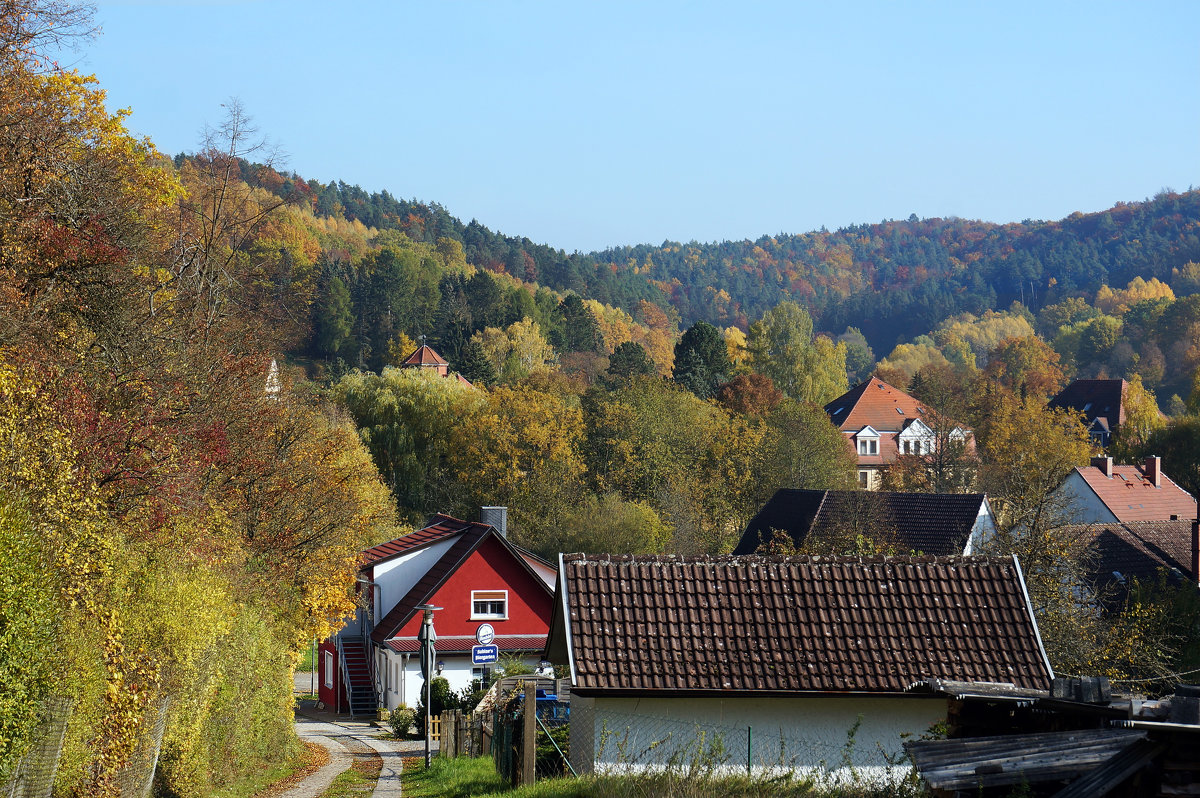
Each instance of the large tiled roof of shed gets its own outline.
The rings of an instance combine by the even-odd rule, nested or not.
[[[448,362],[444,359],[431,347],[427,345],[422,345],[416,350],[402,361],[401,365],[410,366],[421,366],[448,365]]]
[[[409,534],[369,548],[361,552],[359,556],[360,568],[376,564],[392,557],[459,534],[471,530],[482,531],[487,529],[489,525],[478,522],[463,521],[444,514],[436,514],[426,526]]]
[[[1109,428],[1115,428],[1124,423],[1125,417],[1123,398],[1127,382],[1119,379],[1080,379],[1074,381],[1052,398],[1048,404],[1051,409],[1067,408],[1082,413],[1089,423],[1102,417]]]
[[[905,420],[925,417],[929,410],[913,397],[875,377],[870,378],[823,407],[834,424],[844,431],[856,431],[868,425],[881,432],[902,430]]]
[[[931,678],[1008,683],[1045,689],[1052,677],[1037,635],[1018,570],[1012,559],[963,558],[649,557],[606,555],[567,555],[562,560],[576,690],[584,694],[631,694],[661,692],[712,694],[849,693],[901,693],[912,683]]]
[[[1096,557],[1092,570],[1098,583],[1122,582],[1135,578],[1143,582],[1155,582],[1160,571],[1176,577],[1189,577],[1191,569],[1191,519],[1140,521],[1111,524],[1088,524],[1067,526],[1058,533],[1068,537],[1080,536],[1090,542]]]
[[[985,498],[983,494],[946,494],[852,491],[821,491],[780,489],[751,521],[733,553],[738,555],[755,553],[760,541],[770,539],[772,529],[786,531],[797,545],[803,544],[810,534],[820,535],[823,529],[831,529],[852,519],[867,519],[876,525],[880,542],[889,543],[900,553],[920,553],[938,556],[960,554],[975,524]]]
[[[1076,471],[1120,522],[1152,520],[1168,520],[1173,515],[1181,519],[1195,518],[1197,510],[1196,500],[1166,475],[1161,475],[1161,487],[1155,487],[1146,477],[1142,467],[1134,465],[1113,466],[1113,477],[1106,477],[1100,468],[1093,466],[1077,467]]]

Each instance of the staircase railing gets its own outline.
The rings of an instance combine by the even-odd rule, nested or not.
[[[350,675],[346,659],[341,636],[339,635],[337,639],[337,646],[339,657],[342,686],[348,708],[352,717],[354,716],[352,689]]]

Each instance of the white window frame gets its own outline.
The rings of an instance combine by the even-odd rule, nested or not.
[[[472,590],[471,595],[471,620],[507,620],[509,616],[509,601],[508,590]],[[491,602],[502,601],[504,606],[503,612],[499,614],[495,613],[481,613],[476,610],[476,601],[486,601]]]
[[[334,663],[333,652],[326,650],[324,653],[324,686],[331,689],[334,685],[333,677]]]

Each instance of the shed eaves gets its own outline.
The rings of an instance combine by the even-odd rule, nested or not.
[[[581,694],[632,694],[655,692],[711,694],[852,693],[900,693],[915,682],[931,678],[998,682],[1045,689],[1053,675],[1043,652],[1018,568],[1013,560],[988,558],[876,557],[659,557],[564,555],[559,587],[565,592],[575,688]]]

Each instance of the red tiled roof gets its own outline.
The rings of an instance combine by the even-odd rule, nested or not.
[[[448,362],[440,356],[437,352],[427,345],[422,345],[410,355],[402,361],[401,365],[408,366],[429,366],[448,365]]]
[[[856,431],[868,425],[882,433],[888,431],[897,432],[901,430],[906,419],[920,418],[926,419],[930,411],[927,407],[909,395],[875,377],[872,377],[823,407],[834,424],[844,431]]]
[[[1096,466],[1079,467],[1075,469],[1094,492],[1120,522],[1170,519],[1173,514],[1181,519],[1195,518],[1197,510],[1196,500],[1164,474],[1161,477],[1161,487],[1156,488],[1145,476],[1142,466],[1113,466],[1113,475],[1110,479]]]
[[[360,568],[376,564],[395,556],[476,528],[485,529],[489,527],[486,523],[462,521],[444,514],[437,514],[430,521],[428,525],[409,534],[375,546],[362,551],[359,556]]]
[[[649,692],[737,694],[901,692],[915,682],[933,678],[1011,683],[1023,687],[1047,688],[1053,675],[1045,658],[1016,561],[1002,558],[652,557],[625,555],[566,555],[562,561],[560,592],[549,648],[558,657],[563,649],[563,612],[567,611],[575,690],[582,694],[634,695]]]
[[[496,635],[493,642],[497,646],[499,651],[543,651],[546,641],[546,635]],[[439,636],[435,644],[438,653],[469,653],[476,644],[475,637],[467,635]],[[420,651],[420,643],[416,637],[396,638],[387,639],[385,644],[390,650],[403,653]]]
[[[1089,424],[1098,418],[1105,419],[1109,429],[1114,431],[1125,422],[1125,412],[1123,400],[1128,384],[1125,380],[1105,379],[1076,379],[1051,399],[1048,405],[1051,409],[1066,408],[1082,413]]]
[[[853,527],[858,529],[866,522],[865,534],[877,532],[881,542],[890,542],[901,552],[916,552],[939,556],[961,554],[986,498],[983,494],[952,494],[780,489],[749,523],[733,554],[738,555],[753,554],[763,540],[769,540],[774,529],[788,533],[797,545],[803,544],[810,535],[820,536],[824,530]]]

